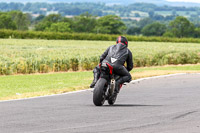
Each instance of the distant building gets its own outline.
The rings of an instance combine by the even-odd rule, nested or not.
[[[47,11],[47,8],[40,8],[41,11]]]
[[[41,15],[39,14],[31,14],[32,17],[36,18],[37,17]]]
[[[126,20],[133,20],[140,21],[142,19],[139,17],[121,17],[121,19]]]
[[[69,18],[73,18],[75,16],[71,15],[67,15],[64,17]]]
[[[49,11],[45,14],[47,15],[54,14],[59,14],[59,12],[57,11]]]

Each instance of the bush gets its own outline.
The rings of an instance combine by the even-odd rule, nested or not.
[[[27,39],[39,39],[58,40],[92,40],[111,41],[115,41],[116,39],[119,35],[98,34],[88,33],[67,33],[51,32],[47,32],[29,31],[22,31],[4,30],[0,30],[0,38],[8,38]],[[174,42],[195,43],[199,43],[200,41],[200,39],[194,38],[179,38],[167,37],[165,37],[170,35],[166,35],[163,37],[153,37],[137,36],[125,35],[128,39],[130,41],[138,41],[157,42]]]
[[[79,60],[77,58],[74,58],[70,59],[70,64],[73,71],[78,71],[79,69]]]
[[[145,57],[147,58],[141,57],[135,57],[134,60],[134,66],[137,67],[154,66],[170,65],[185,64],[193,64],[200,63],[200,55],[196,52],[180,52],[172,51],[168,53],[164,52],[157,53],[153,58],[151,57]]]
[[[81,66],[83,70],[93,70],[99,63],[99,57],[93,57],[89,58],[84,58],[81,62]]]
[[[63,71],[67,71],[70,69],[73,71],[78,71],[79,69],[84,70],[91,70],[99,64],[99,57],[92,57],[80,59],[75,57],[76,58],[66,59],[58,59],[60,58],[52,59],[47,58],[39,59],[32,59],[16,61],[14,62],[11,60],[0,62],[0,75],[23,74],[38,73],[59,72]],[[133,58],[134,66],[136,67],[157,66],[167,65],[174,64],[174,65],[181,64],[193,64],[200,63],[200,55],[198,51],[194,52],[187,52],[189,51],[181,52],[173,51],[165,52],[163,51],[158,53],[153,56],[141,56],[135,57]]]

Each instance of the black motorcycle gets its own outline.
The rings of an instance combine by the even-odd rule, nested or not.
[[[113,67],[108,63],[101,63],[100,66],[101,74],[99,79],[95,85],[93,93],[93,103],[97,106],[102,106],[104,104],[105,100],[108,100],[108,104],[111,105],[113,105],[115,103],[117,96],[118,95],[114,95],[115,85],[115,81],[120,78],[120,77],[114,74],[113,73]],[[121,87],[123,85],[120,85],[120,89]]]

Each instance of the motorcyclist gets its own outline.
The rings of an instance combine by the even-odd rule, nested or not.
[[[133,69],[133,64],[132,55],[131,51],[127,48],[128,46],[128,40],[123,36],[119,36],[116,41],[116,45],[113,45],[108,48],[107,49],[101,56],[100,59],[100,63],[105,62],[111,64],[113,67],[113,71],[115,74],[120,76],[120,77],[116,82],[115,92],[118,93],[120,88],[120,84],[124,84],[122,83],[131,81],[132,78],[129,72],[130,71]],[[90,87],[94,87],[94,86],[98,79],[100,75],[100,69],[97,65],[94,70],[93,72],[94,74],[94,78],[93,82]],[[126,61],[127,65],[126,68],[124,65]]]

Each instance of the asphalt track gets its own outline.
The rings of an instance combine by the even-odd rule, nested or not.
[[[108,106],[107,102],[105,106],[99,107],[94,106],[92,102],[92,95],[91,90],[78,93],[70,94],[23,100],[0,102],[0,133],[102,133],[149,133],[200,133],[200,74],[186,74],[181,75],[144,80],[139,82],[129,84],[123,87],[114,106]]]

